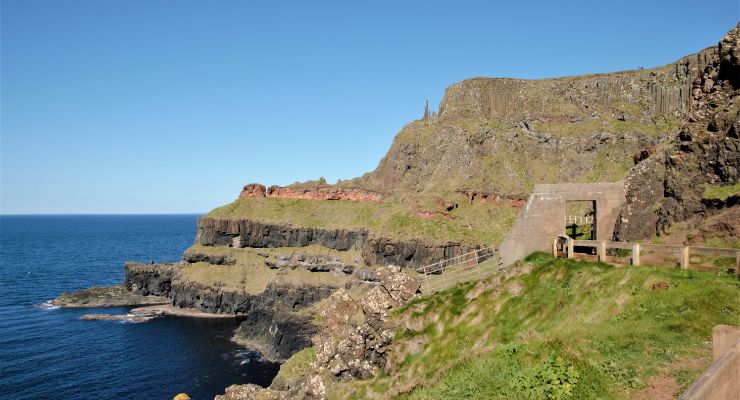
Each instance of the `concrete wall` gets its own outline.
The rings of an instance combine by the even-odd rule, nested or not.
[[[713,349],[714,361],[692,385],[680,396],[678,400],[717,400],[740,399],[740,328],[726,325],[718,325],[713,328]]]
[[[551,251],[552,242],[556,236],[565,234],[565,214],[567,201],[596,201],[596,226],[597,240],[611,240],[618,215],[625,198],[624,191],[624,185],[622,181],[613,183],[571,184],[540,184],[535,186],[534,190],[527,203],[521,210],[510,232],[500,247],[501,261],[504,267],[536,251]]]

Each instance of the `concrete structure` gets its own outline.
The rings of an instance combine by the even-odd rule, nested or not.
[[[718,325],[713,328],[713,362],[693,384],[680,396],[678,400],[717,400],[740,399],[740,328],[727,325]]]
[[[596,240],[611,240],[620,209],[625,200],[624,185],[621,181],[612,183],[570,184],[540,184],[535,186],[534,190],[527,203],[521,210],[513,227],[500,247],[501,262],[505,267],[536,251],[551,251],[552,240],[559,235],[565,235],[566,201],[594,201]]]

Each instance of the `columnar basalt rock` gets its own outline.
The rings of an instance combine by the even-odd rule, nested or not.
[[[169,296],[172,285],[172,281],[178,267],[176,264],[166,263],[148,264],[133,262],[128,262],[124,264],[125,274],[125,287],[132,292],[140,295]]]
[[[472,245],[466,245],[459,243],[451,243],[440,245],[434,245],[421,240],[400,241],[386,238],[378,238],[370,237],[362,250],[363,257],[366,263],[370,265],[397,265],[405,267],[417,268],[432,264],[437,262],[480,249],[480,246]],[[486,257],[486,254],[482,254],[481,257]]]
[[[348,250],[352,248],[362,248],[369,233],[365,230],[352,230],[338,229],[334,230],[308,227],[295,227],[284,225],[265,223],[244,219],[234,219],[202,217],[198,223],[197,243],[208,246],[225,246],[263,248],[286,247],[303,247],[316,244],[335,250]]]
[[[615,238],[627,241],[649,238],[656,234],[666,233],[674,224],[697,217],[706,217],[721,211],[733,203],[707,201],[702,197],[706,185],[720,186],[736,184],[740,179],[740,110],[738,106],[740,87],[740,61],[740,24],[723,38],[715,51],[708,52],[696,63],[705,67],[693,78],[690,106],[682,122],[678,136],[669,147],[663,149],[634,167],[626,180],[627,201],[620,214],[615,233]]]
[[[441,105],[442,115],[458,114],[463,116],[506,117],[517,115],[543,116],[555,107],[564,104],[571,104],[579,108],[589,108],[589,105],[607,105],[616,101],[623,101],[637,105],[642,102],[648,106],[653,116],[682,113],[689,105],[689,88],[695,74],[704,67],[717,52],[717,47],[711,47],[681,59],[666,67],[617,73],[539,80],[510,79],[506,78],[473,78],[454,84],[447,88]]]
[[[281,309],[267,308],[261,307],[249,311],[235,333],[234,340],[247,347],[259,351],[266,358],[275,361],[284,361],[297,352],[311,345],[311,337],[319,331],[318,327],[313,323],[311,316],[301,315],[294,312]]]
[[[196,282],[175,279],[172,283],[170,297],[174,306],[185,308],[191,308],[210,313],[245,314],[255,309],[296,310],[312,304],[330,295],[337,287],[323,284],[313,285],[308,284],[302,285],[275,284],[270,283],[263,292],[255,294],[225,290]]]
[[[343,251],[353,249],[357,249],[361,251],[365,263],[369,265],[385,265],[392,264],[404,267],[416,268],[477,250],[480,246],[450,242],[441,244],[430,243],[421,239],[403,240],[378,237],[371,237],[367,230],[330,230],[315,228],[270,224],[242,219],[229,219],[202,217],[199,221],[196,242],[201,245],[263,248],[290,247],[303,247],[311,245],[320,245],[331,249]]]

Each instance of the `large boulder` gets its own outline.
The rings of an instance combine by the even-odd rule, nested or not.
[[[257,183],[252,183],[244,186],[238,198],[266,197],[266,188],[264,185]]]

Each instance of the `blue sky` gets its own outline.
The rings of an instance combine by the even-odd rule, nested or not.
[[[204,212],[234,200],[244,183],[285,184],[324,176],[329,182],[354,177],[375,168],[401,126],[422,115],[425,98],[436,107],[447,85],[474,76],[536,78],[612,71],[662,65],[715,43],[740,20],[739,0],[582,2],[386,1],[349,2],[106,0],[2,0],[1,120],[0,155],[0,213],[159,213]]]

